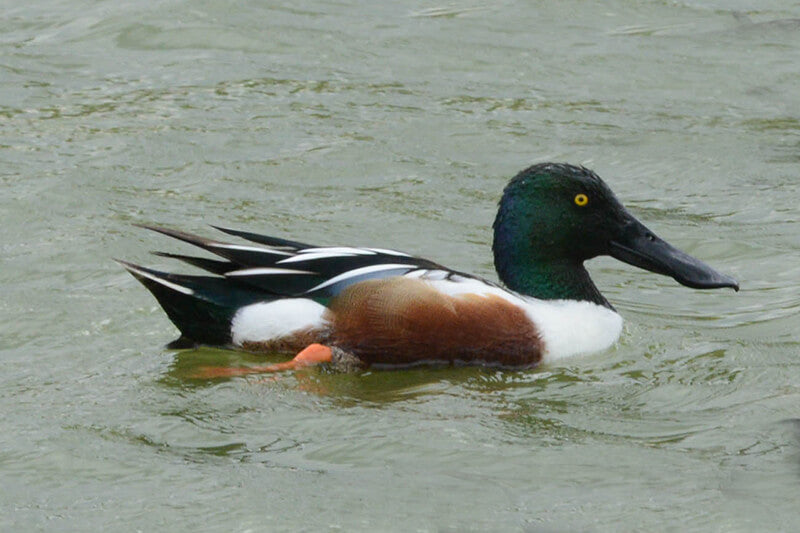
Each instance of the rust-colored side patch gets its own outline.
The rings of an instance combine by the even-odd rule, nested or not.
[[[305,329],[294,332],[290,335],[265,341],[246,341],[241,344],[241,348],[246,351],[256,353],[286,354],[295,355],[311,344],[327,342],[328,335],[326,331],[318,329]]]
[[[365,281],[349,288],[331,302],[329,318],[332,324],[331,343],[351,353],[368,364],[408,365],[425,361],[444,361],[474,364],[497,364],[507,366],[531,366],[541,362],[543,345],[537,330],[522,310],[500,297],[473,295],[448,296],[439,292],[423,281],[399,277],[382,280]]]

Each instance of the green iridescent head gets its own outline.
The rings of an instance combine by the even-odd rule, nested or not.
[[[583,265],[584,261],[600,255],[610,255],[629,264],[672,277],[682,284],[694,288],[739,287],[735,280],[716,271],[704,263],[678,250],[659,238],[628,212],[601,178],[587,168],[565,164],[544,163],[531,166],[515,176],[505,188],[494,225],[494,245],[495,266],[502,281],[512,290],[542,299],[567,299],[586,300],[611,307],[591,281]]]

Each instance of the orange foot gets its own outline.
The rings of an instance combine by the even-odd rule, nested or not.
[[[327,363],[332,361],[332,352],[330,347],[320,344],[314,343],[307,347],[295,356],[292,360],[282,363],[261,366],[245,367],[201,367],[192,377],[200,379],[208,379],[239,376],[255,373],[263,373],[280,372],[290,370],[296,370],[305,367],[323,363]]]

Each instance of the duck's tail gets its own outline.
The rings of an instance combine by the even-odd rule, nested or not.
[[[170,348],[186,348],[201,344],[223,346],[231,344],[231,322],[238,309],[245,305],[271,299],[260,292],[237,287],[225,278],[175,274],[158,271],[120,260],[115,260],[127,270],[153,294],[170,319],[181,332],[181,337],[169,344]]]

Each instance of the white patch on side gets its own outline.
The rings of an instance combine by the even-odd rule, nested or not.
[[[426,270],[422,278],[427,281],[441,281],[446,279],[450,274],[450,272],[443,270],[437,269],[435,270]]]
[[[302,254],[321,253],[330,253],[340,255],[375,255],[375,253],[368,249],[349,247],[322,247],[318,248],[308,248],[300,250],[298,253]]]
[[[462,278],[464,281],[443,280],[429,281],[430,285],[444,294],[455,296],[466,294],[493,295],[499,296],[523,309],[529,317],[541,336],[545,350],[543,362],[551,362],[576,355],[593,353],[610,348],[620,336],[623,320],[619,314],[603,306],[583,301],[561,300],[542,300],[521,296],[498,287],[488,285],[476,279]]]
[[[271,248],[267,248],[245,245],[241,245],[213,242],[215,243],[208,243],[208,247],[241,251],[245,251],[268,254],[288,256],[292,254]]]
[[[314,291],[334,284],[344,280],[350,278],[387,270],[400,270],[404,269],[409,270],[416,268],[414,265],[402,264],[379,264],[355,269],[348,271],[329,279],[326,281],[310,289],[305,292],[310,293]]]
[[[225,274],[226,277],[249,276],[273,275],[314,274],[314,273],[308,271],[278,268],[272,267],[258,267],[254,268],[244,269],[229,272]]]
[[[278,261],[276,264],[284,264],[322,259],[341,257],[352,257],[356,254],[348,253],[350,254],[323,252],[319,252],[315,253],[307,253],[299,254],[289,258]]]
[[[413,257],[406,253],[388,249],[380,248],[366,248],[369,250],[381,254],[398,256],[403,257]]]
[[[465,294],[476,294],[483,295],[494,294],[510,301],[516,304],[523,302],[522,298],[501,288],[489,285],[477,279],[471,278],[459,277],[458,281],[451,279],[445,279],[447,272],[440,270],[428,270],[422,279],[426,281],[437,290],[449,296],[457,296]]]
[[[312,300],[295,298],[252,304],[239,309],[233,319],[231,329],[233,344],[240,346],[245,342],[263,342],[282,338],[302,330],[312,328],[320,328],[325,326],[324,314],[326,307]]]

